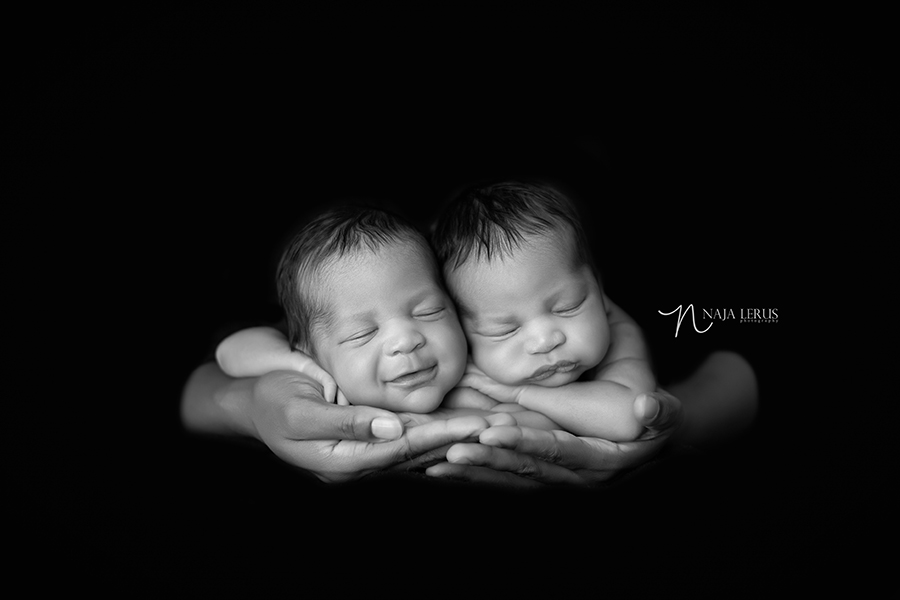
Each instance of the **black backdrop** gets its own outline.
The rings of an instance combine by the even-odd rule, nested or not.
[[[388,524],[391,539],[439,547],[465,530],[467,546],[476,548],[495,528],[518,531],[517,524],[575,538],[636,542],[653,557],[678,555],[685,548],[713,573],[790,571],[798,554],[813,568],[877,521],[883,498],[869,411],[849,410],[828,378],[836,355],[847,350],[838,321],[849,317],[840,290],[861,290],[866,274],[852,267],[846,241],[866,180],[862,166],[877,160],[871,142],[875,63],[845,54],[846,42],[802,18],[788,25],[722,15],[650,15],[611,23],[570,15],[527,27],[507,21],[462,20],[449,34],[433,29],[433,21],[399,31],[370,27],[367,15],[283,17],[223,10],[220,14],[130,14],[69,35],[78,51],[61,53],[47,76],[50,86],[36,138],[38,151],[65,162],[63,189],[79,193],[59,214],[103,233],[79,237],[87,268],[73,276],[103,294],[86,302],[97,321],[114,325],[105,350],[114,365],[95,405],[99,453],[91,468],[99,478],[84,491],[95,519],[114,515],[116,537],[179,563],[177,548],[204,555],[211,539],[222,548],[265,545],[270,538],[310,539],[335,554],[351,531],[354,547],[380,544],[363,524]],[[683,375],[708,351],[723,347],[745,353],[760,374],[761,410],[754,432],[717,453],[669,457],[651,471],[605,490],[520,494],[415,480],[327,488],[282,464],[263,448],[187,435],[178,424],[178,395],[191,370],[208,358],[219,336],[242,323],[278,320],[272,278],[280,246],[305,213],[343,197],[388,201],[423,227],[453,191],[474,180],[498,177],[537,178],[556,183],[582,204],[609,294],[644,327],[664,380]],[[692,303],[696,309],[777,309],[778,323],[717,322],[703,335],[658,313]],[[309,533],[311,525],[333,519],[334,534]],[[693,585],[706,580],[685,567],[679,581]]]

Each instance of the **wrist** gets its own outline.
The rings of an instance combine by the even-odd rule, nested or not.
[[[527,408],[526,404],[528,400],[528,396],[527,391],[530,386],[522,385],[515,388],[514,395],[514,399],[515,403],[524,407]]]

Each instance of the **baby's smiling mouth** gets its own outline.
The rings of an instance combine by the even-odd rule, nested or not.
[[[529,378],[529,380],[536,381],[547,379],[557,373],[567,373],[575,369],[578,365],[578,363],[567,361],[559,361],[559,362],[541,367],[534,372]]]
[[[414,387],[428,382],[436,376],[437,364],[433,365],[419,370],[408,372],[389,381],[388,383],[404,387]]]

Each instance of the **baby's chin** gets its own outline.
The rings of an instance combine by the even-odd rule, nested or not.
[[[430,387],[421,388],[402,394],[388,394],[383,403],[379,406],[395,412],[428,413],[432,412],[438,408],[442,402],[444,396],[448,390],[443,390],[441,387]]]

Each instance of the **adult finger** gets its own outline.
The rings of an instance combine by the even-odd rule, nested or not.
[[[453,444],[444,444],[444,445],[428,450],[419,455],[400,463],[396,464],[391,468],[398,471],[411,472],[420,472],[433,465],[441,462],[445,462],[447,451]]]
[[[659,389],[653,392],[642,394],[635,399],[634,407],[636,417],[647,427],[659,431],[665,430],[676,426],[680,423],[683,413],[681,402],[675,397],[662,389]]]
[[[451,446],[449,443],[444,445],[430,449],[412,459],[396,466],[397,470],[420,470],[436,463],[445,461],[447,451]],[[503,426],[510,425],[514,426],[516,423],[515,419],[507,413],[493,413],[483,417],[490,426]],[[481,431],[480,425],[476,425],[476,429],[471,430],[474,438],[474,431]],[[404,413],[403,417],[409,416]],[[409,421],[406,426],[410,426]]]
[[[343,406],[327,403],[324,398],[321,384],[298,372],[286,371],[275,371],[267,374],[259,379],[253,389],[254,403],[258,412],[254,418],[255,421],[266,422],[265,428],[278,431],[283,438],[294,440],[346,440],[375,441],[400,438],[404,429],[399,418],[392,412],[372,407]]]
[[[491,468],[443,462],[428,468],[425,473],[430,476],[503,487],[522,489],[530,489],[542,487],[540,482],[522,477],[509,472],[497,471]]]
[[[330,377],[321,382],[323,386],[323,392],[325,400],[330,403],[334,403],[336,400],[336,395],[337,387],[334,381]]]
[[[453,445],[447,452],[447,462],[454,464],[479,466],[486,467],[499,471],[509,472],[546,483],[561,483],[580,484],[584,482],[580,476],[569,469],[540,460],[530,455],[501,448],[486,446],[481,444],[461,443]]]
[[[515,427],[501,426],[491,428],[480,434],[479,441],[484,445],[502,448],[533,456],[543,461],[570,469],[608,470],[617,468],[623,458],[618,444],[595,438],[581,438],[560,430],[547,431],[525,427]]]
[[[297,440],[353,440],[374,442],[399,439],[403,433],[404,427],[400,418],[390,411],[368,406],[346,406],[326,403],[322,401],[301,397],[294,400],[286,408],[285,416],[290,437]]]
[[[385,468],[402,463],[414,464],[414,459],[424,454],[456,442],[477,439],[478,435],[490,425],[483,417],[468,416],[443,420],[437,420],[418,426],[409,428],[404,436],[397,440],[368,446],[364,451],[350,458],[355,468],[360,469]]]

